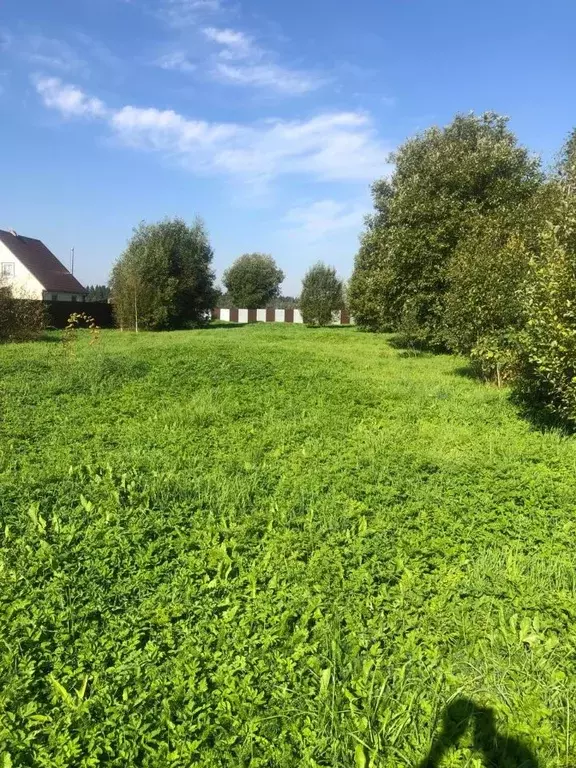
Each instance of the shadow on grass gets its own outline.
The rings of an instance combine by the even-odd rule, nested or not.
[[[233,329],[242,328],[249,324],[247,323],[220,322],[222,323],[212,323],[205,326],[198,330],[229,330]]]
[[[458,367],[454,369],[454,374],[458,376],[486,383],[486,379],[482,376],[481,372],[477,367],[470,363],[463,365]]]
[[[486,768],[539,768],[540,765],[536,757],[520,740],[498,734],[493,709],[479,706],[469,699],[460,696],[449,704],[444,711],[442,727],[442,731],[435,737],[428,755],[417,768],[439,768],[443,757],[452,747],[457,747],[462,737],[468,729],[472,728],[473,749],[481,754]]]
[[[46,328],[44,332],[40,337],[39,340],[43,342],[54,343],[62,343],[62,332],[60,329],[52,328]]]
[[[394,349],[399,351],[398,357],[403,358],[428,358],[433,357],[437,354],[442,354],[442,352],[432,349],[426,344],[409,340],[401,335],[395,335],[387,338],[389,345]]]
[[[311,330],[324,330],[335,331],[348,330],[356,327],[352,325],[325,325],[321,326],[317,325],[313,325],[297,324],[302,325],[307,328]],[[291,323],[287,325],[292,325]]]
[[[549,411],[540,402],[532,402],[526,399],[520,394],[509,390],[508,399],[514,407],[519,417],[528,422],[532,428],[540,432],[548,432],[552,431],[559,432],[567,436],[573,435],[576,430],[567,426],[565,422]],[[485,378],[478,367],[471,363],[453,369],[453,373],[458,376],[482,383],[497,389],[496,383]],[[505,386],[510,386],[510,381]]]
[[[519,416],[529,423],[535,429],[541,432],[556,432],[566,436],[574,435],[576,428],[568,425],[557,416],[549,411],[541,403],[535,403],[523,400],[520,395],[512,392],[509,397],[510,401],[515,407]]]

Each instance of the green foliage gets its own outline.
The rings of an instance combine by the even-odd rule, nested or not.
[[[272,299],[268,302],[267,307],[282,309],[291,309],[298,308],[299,304],[299,299],[296,297],[279,295],[278,297]],[[220,291],[218,297],[217,296],[215,306],[226,308],[232,308],[237,306],[232,300],[228,293]]]
[[[239,257],[224,273],[223,282],[233,306],[251,309],[266,307],[274,299],[279,296],[280,286],[284,279],[285,275],[277,266],[271,255],[258,253],[250,253]]]
[[[275,299],[268,303],[268,307],[276,308],[281,309],[294,309],[300,307],[300,299],[297,297],[280,295]]]
[[[384,232],[370,224],[362,237],[360,248],[355,260],[354,270],[348,286],[348,303],[356,324],[360,328],[372,331],[387,331],[394,329],[395,321],[389,310],[388,298],[391,294],[392,282],[393,277],[387,267]]]
[[[521,370],[517,385],[519,396],[530,405],[541,406],[552,415],[572,427],[576,426],[576,204],[570,194],[565,200],[561,224],[549,224],[542,233],[540,253],[531,261],[529,276],[522,296],[527,322],[520,339],[521,355]]]
[[[524,325],[526,320],[523,301],[524,286],[529,274],[530,260],[538,255],[540,247],[540,234],[547,222],[558,218],[561,193],[557,183],[542,184],[531,198],[514,207],[503,208],[489,215],[477,216],[470,222],[466,236],[461,240],[448,267],[448,288],[445,300],[444,323],[444,337],[448,348],[456,352],[468,354],[486,337],[499,337],[504,344],[506,337],[512,338]]]
[[[531,197],[541,182],[538,161],[530,157],[525,149],[517,145],[514,135],[507,129],[507,120],[490,112],[480,116],[459,114],[447,128],[432,128],[405,143],[394,156],[395,170],[390,185],[381,182],[374,190],[376,214],[368,229],[369,250],[374,254],[374,263],[365,268],[363,257],[357,263],[357,270],[364,273],[352,293],[355,305],[363,288],[371,306],[378,296],[386,317],[394,320],[395,327],[409,327],[416,340],[435,346],[443,346],[445,295],[449,284],[448,268],[460,242],[467,235],[469,223],[477,217],[520,204]],[[371,325],[378,325],[379,312],[374,308],[367,316],[374,318]],[[366,279],[370,273],[375,273],[375,281]],[[377,246],[369,241],[375,237]]]
[[[45,309],[43,302],[27,298],[23,295],[14,296],[10,286],[0,285],[0,343],[29,341],[39,338],[46,324]]]
[[[573,558],[576,444],[554,432],[540,433],[518,418],[505,393],[458,375],[463,360],[442,355],[401,358],[384,337],[342,329],[256,324],[244,327],[154,334],[103,331],[98,345],[90,347],[88,331],[79,331],[76,356],[63,355],[60,343],[5,345],[0,349],[0,390],[4,404],[0,437],[0,764],[44,768],[190,768],[330,768],[416,766],[425,758],[456,697],[466,697],[493,713],[497,733],[523,742],[547,768],[576,765],[574,648],[576,613]],[[471,724],[441,763],[458,766],[478,764]]]
[[[565,191],[572,195],[576,194],[576,127],[570,133],[561,151],[557,168],[557,177]]]
[[[190,227],[181,219],[175,218],[152,224],[141,223],[135,230],[126,250],[114,266],[110,283],[117,320],[121,327],[151,330],[162,330],[187,327],[204,323],[208,317],[207,313],[213,306],[214,292],[211,265],[213,254],[204,225],[198,218]]]
[[[321,326],[328,325],[332,322],[334,312],[343,308],[344,304],[342,282],[337,276],[336,269],[319,262],[308,270],[303,279],[300,301],[300,308],[304,322],[308,325],[317,325]]]
[[[105,285],[87,285],[87,291],[86,302],[106,302],[110,298],[111,292],[109,286]]]

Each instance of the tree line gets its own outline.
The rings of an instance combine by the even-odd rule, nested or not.
[[[374,213],[367,219],[349,288],[350,309],[358,325],[368,330],[400,332],[408,344],[468,355],[486,379],[511,383],[519,400],[528,407],[536,406],[567,423],[576,424],[576,130],[570,135],[554,168],[545,173],[539,159],[518,143],[505,118],[491,113],[459,115],[445,128],[434,127],[405,142],[393,156],[393,176],[373,184]]]
[[[199,218],[191,226],[177,217],[152,224],[143,222],[135,229],[126,249],[113,267],[110,284],[110,294],[118,323],[122,328],[156,330],[198,327],[209,321],[211,309],[218,304],[252,309],[270,306],[300,307],[305,324],[324,325],[331,322],[333,312],[344,307],[344,288],[334,269],[322,263],[314,264],[303,278],[301,298],[280,297],[280,288],[285,276],[270,254],[254,253],[241,255],[224,273],[222,281],[225,291],[216,289],[212,266],[213,252],[205,226]],[[102,295],[94,287],[89,296]]]

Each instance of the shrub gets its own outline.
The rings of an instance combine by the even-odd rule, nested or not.
[[[308,270],[303,280],[300,302],[300,308],[304,322],[308,325],[315,325],[324,326],[332,322],[334,312],[341,309],[344,305],[342,281],[338,279],[335,269],[319,262]]]
[[[40,336],[45,326],[45,308],[43,302],[27,298],[25,294],[21,294],[15,297],[10,287],[6,286],[0,286],[0,342],[14,342],[34,340]]]
[[[519,372],[516,388],[520,399],[531,407],[542,408],[551,415],[572,427],[576,425],[576,219],[573,201],[565,207],[564,225],[548,224],[541,237],[541,248],[539,256],[531,261],[528,278],[523,296],[524,311],[527,317],[526,327],[520,335]]]

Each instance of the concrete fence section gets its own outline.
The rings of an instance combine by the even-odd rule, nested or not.
[[[258,309],[216,308],[211,311],[212,319],[227,322],[240,323],[269,322],[303,324],[303,319],[299,309],[276,309],[272,308]],[[349,325],[355,323],[346,310],[340,310],[333,313],[333,318],[332,325]]]

